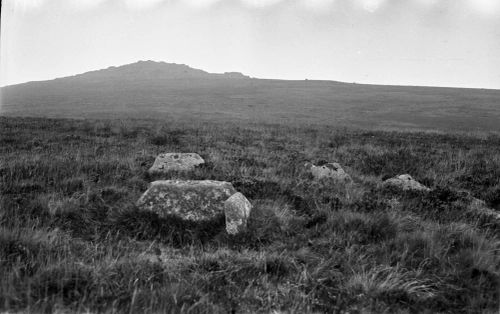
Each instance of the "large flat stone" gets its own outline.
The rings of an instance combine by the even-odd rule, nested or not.
[[[203,180],[161,180],[152,182],[149,188],[140,198],[137,203],[138,208],[155,211],[161,217],[168,215],[175,215],[187,220],[197,221],[204,220],[209,220],[224,212],[224,202],[232,195],[237,193],[231,183],[223,181]]]

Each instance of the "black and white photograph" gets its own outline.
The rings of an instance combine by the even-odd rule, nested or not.
[[[352,314],[399,313],[500,314],[500,0],[0,0],[0,313],[186,313],[263,313],[267,314],[338,313]]]

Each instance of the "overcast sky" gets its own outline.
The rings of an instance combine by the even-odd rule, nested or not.
[[[1,61],[0,86],[28,81],[50,79],[143,60],[151,60],[182,63],[211,72],[240,71],[252,77],[294,79],[324,79],[363,83],[500,88],[500,0],[3,0],[1,27]]]

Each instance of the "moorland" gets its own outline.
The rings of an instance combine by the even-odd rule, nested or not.
[[[500,138],[499,134],[373,130],[315,125],[281,124],[171,118],[157,119],[64,119],[0,117],[0,311],[16,312],[203,313],[272,313],[344,312],[355,313],[497,313],[499,306],[500,224],[498,220],[470,214],[466,198],[470,195],[482,200],[493,210],[500,210]],[[228,180],[251,201],[254,206],[246,233],[235,236],[226,235],[223,217],[207,223],[190,223],[174,217],[159,218],[155,213],[137,209],[135,203],[151,181],[162,178]],[[156,178],[146,172],[159,152],[197,152],[207,161],[204,166],[188,173],[172,172]],[[305,162],[337,161],[353,179],[352,185],[326,180],[315,182],[302,170]],[[384,179],[406,172],[430,188],[429,192],[400,191],[380,184]]]

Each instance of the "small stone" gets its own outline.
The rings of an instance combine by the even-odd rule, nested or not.
[[[384,185],[389,185],[394,186],[406,191],[406,190],[421,191],[429,191],[430,189],[412,178],[409,174],[403,174],[389,179],[385,181],[384,180]]]
[[[471,196],[471,200],[468,209],[472,212],[479,215],[494,219],[500,221],[500,213],[492,209],[487,207],[486,202],[484,202],[484,201]]]
[[[195,153],[165,153],[157,156],[153,165],[148,171],[151,173],[158,173],[172,171],[187,171],[192,170],[198,166],[205,163],[202,157]]]
[[[327,163],[322,165],[316,166],[310,162],[306,162],[305,166],[307,170],[311,173],[316,180],[319,180],[325,178],[329,178],[344,182],[351,182],[352,180],[351,178],[343,169],[338,163]]]
[[[234,235],[246,230],[248,220],[252,207],[251,203],[248,200],[242,193],[238,192],[227,199],[224,203],[224,209],[226,220],[226,230],[228,234]]]

